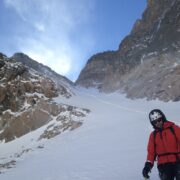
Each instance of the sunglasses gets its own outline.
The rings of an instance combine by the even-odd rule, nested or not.
[[[161,118],[153,121],[151,122],[155,125],[163,120]]]

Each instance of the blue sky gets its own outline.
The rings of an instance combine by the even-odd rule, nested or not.
[[[146,0],[50,0],[0,0],[0,22],[1,26],[0,33],[0,51],[8,56],[12,56],[16,52],[23,52],[35,60],[47,65],[60,74],[65,76],[74,81],[76,80],[80,72],[85,65],[88,59],[94,54],[108,50],[117,50],[122,39],[129,34],[136,20],[141,18],[142,14],[146,7]]]

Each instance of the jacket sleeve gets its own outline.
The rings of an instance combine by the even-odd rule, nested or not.
[[[147,149],[148,154],[147,155],[147,161],[152,163],[153,165],[154,163],[155,157],[155,153],[154,140],[154,136],[153,131],[150,135],[148,144]]]

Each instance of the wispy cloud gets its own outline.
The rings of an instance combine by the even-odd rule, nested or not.
[[[21,51],[27,54],[31,57],[49,66],[60,74],[68,76],[68,75],[73,76],[72,71],[74,71],[74,68],[82,68],[85,55],[92,48],[94,41],[93,36],[88,29],[88,24],[91,20],[92,12],[94,5],[94,0],[74,0],[24,0],[4,0],[6,7],[10,8],[16,12],[23,23],[25,29],[27,30],[25,34],[17,37],[17,44],[20,50]],[[75,78],[77,77],[71,77],[71,79]]]

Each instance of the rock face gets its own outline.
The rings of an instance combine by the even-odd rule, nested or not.
[[[82,125],[83,121],[83,119],[89,112],[90,111],[86,109],[82,109],[62,104],[58,104],[49,100],[45,100],[41,97],[37,103],[33,105],[33,107],[29,106],[25,108],[24,109],[24,110],[16,114],[9,110],[4,112],[1,117],[1,130],[3,129],[2,133],[0,135],[0,140],[5,140],[3,141],[8,142],[22,136],[39,128],[47,124],[49,124],[47,128],[45,129],[43,133],[39,138],[39,139],[46,138],[48,139],[53,137],[61,133],[66,130],[73,130],[77,128]],[[79,118],[79,120],[76,119]]]
[[[1,105],[0,108],[1,112],[9,109],[14,112],[15,112],[21,109],[24,105],[24,103],[32,103],[32,98],[27,94],[33,94],[34,98],[34,102],[36,100],[35,96],[38,96],[35,94],[43,94],[45,97],[50,98],[58,96],[58,92],[55,84],[52,80],[39,75],[37,72],[29,71],[28,70],[23,64],[12,60],[12,59],[5,60],[1,59],[1,61],[5,64],[1,67],[0,72],[0,101]]]
[[[72,95],[70,90],[63,86],[65,84],[58,84],[51,79],[46,76],[41,72],[35,70],[35,68],[31,68],[22,64],[22,63],[15,60],[15,58],[9,58],[4,55],[0,52],[0,140],[8,142],[14,139],[22,136],[30,132],[50,123],[51,127],[56,126],[56,132],[52,131],[52,129],[45,130],[44,134],[48,132],[51,136],[49,134],[48,138],[52,137],[58,134],[67,129],[72,130],[78,127],[82,124],[83,119],[89,111],[87,110],[74,107],[67,105],[61,104],[57,104],[53,99],[54,97],[61,96],[68,98]],[[46,138],[47,136],[42,136],[39,138]]]
[[[147,7],[142,16],[142,19],[136,21],[130,34],[121,42],[117,51],[110,51],[97,54],[91,57],[82,71],[76,83],[81,86],[88,87],[95,87],[102,91],[106,92],[121,91],[126,93],[130,98],[141,98],[146,97],[149,99],[153,99],[158,98],[164,101],[170,101],[168,100],[178,101],[180,96],[180,91],[178,92],[180,85],[179,77],[180,59],[179,60],[180,52],[180,0],[148,0]]]

